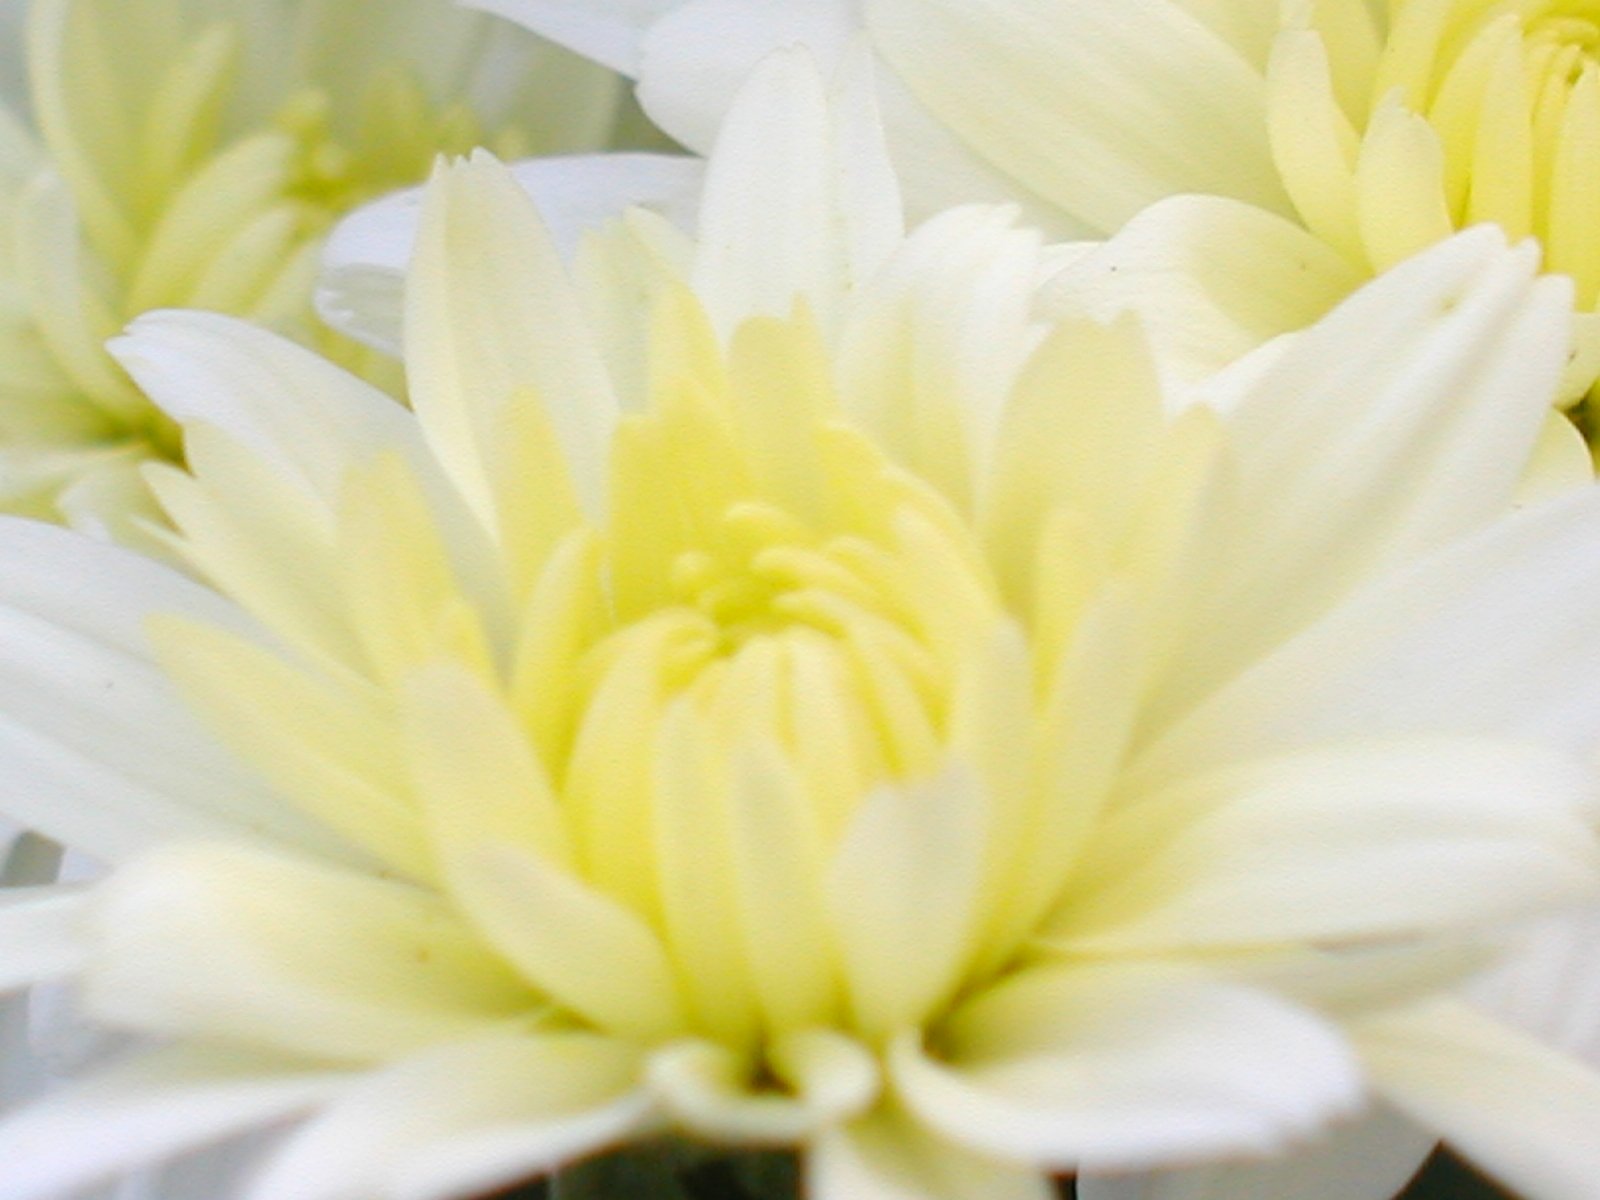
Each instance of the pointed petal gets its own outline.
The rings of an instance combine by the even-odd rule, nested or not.
[[[0,724],[0,800],[11,817],[56,839],[113,862],[173,837],[270,837],[337,854],[337,842],[295,815],[201,730],[154,661],[143,624],[151,613],[175,613],[254,636],[248,622],[227,602],[159,563],[52,526],[5,518],[0,529],[0,694],[6,698]]]
[[[215,427],[331,506],[337,503],[347,469],[384,448],[403,449],[412,458],[421,447],[415,420],[388,395],[298,345],[240,320],[218,314],[191,312],[154,312],[143,315],[109,348],[150,397],[178,422],[200,421]]]
[[[93,918],[92,955],[84,980],[87,1007],[100,1019],[117,1025],[187,1037],[205,1036],[282,1047],[285,1051],[347,1061],[378,1060],[447,1038],[473,1035],[504,1019],[536,1011],[541,1003],[443,902],[412,886],[233,848],[194,846],[159,851],[114,875],[97,896]]]
[[[291,1138],[244,1194],[247,1200],[341,1200],[358,1194],[426,1198],[488,1194],[599,1149],[637,1129],[649,1112],[649,1100],[638,1091],[639,1055],[637,1048],[593,1034],[577,1032],[496,1036],[434,1048],[369,1076]]]
[[[782,1085],[781,1090],[765,1087],[751,1078],[749,1057],[712,1041],[689,1041],[668,1045],[651,1056],[649,1083],[670,1116],[685,1128],[713,1142],[765,1146],[803,1142],[868,1110],[879,1096],[880,1076],[876,1056],[852,1039],[819,1029],[779,1034],[766,1044],[767,1065]]]
[[[1150,966],[1034,968],[981,993],[953,1015],[937,1034],[942,1057],[936,1060],[912,1034],[899,1039],[891,1052],[891,1077],[904,1102],[926,1123],[953,1139],[1000,1157],[1064,1170],[1123,1170],[1175,1165],[1197,1157],[1274,1151],[1355,1107],[1361,1095],[1360,1073],[1344,1040],[1326,1022],[1269,995],[1195,973]]]
[[[1236,390],[1225,385],[1209,399],[1225,412],[1236,468],[1227,541],[1205,555],[1215,581],[1193,615],[1198,646],[1160,687],[1169,708],[1221,682],[1249,660],[1330,609],[1354,582],[1411,559],[1509,512],[1548,413],[1569,346],[1570,285],[1562,279],[1537,277],[1537,252],[1531,245],[1507,252],[1499,233],[1486,229],[1463,234],[1380,278],[1291,344],[1264,375]]]
[[[1600,495],[1590,489],[1524,512],[1375,583],[1237,679],[1152,744],[1135,766],[1140,787],[1249,757],[1352,738],[1436,732],[1522,739],[1589,755],[1600,736],[1600,614],[1589,598],[1600,593]]]
[[[965,772],[953,770],[931,781],[883,788],[864,802],[843,840],[832,867],[828,887],[858,1026],[883,1033],[919,1023],[955,984],[973,934],[982,868],[985,858],[983,796],[978,782]]]
[[[284,1119],[322,1103],[347,1085],[348,1077],[329,1069],[246,1051],[183,1047],[152,1052],[56,1093],[0,1122],[0,1191],[10,1200],[48,1200],[233,1134]]]
[[[403,710],[407,726],[406,749],[411,758],[413,778],[449,872],[463,854],[487,841],[520,848],[564,867],[572,865],[573,853],[564,817],[542,764],[537,761],[524,733],[505,706],[464,668],[439,665],[418,674],[406,688]]]
[[[500,952],[524,974],[558,1002],[600,1027],[647,1039],[670,1035],[682,1027],[683,1013],[671,963],[656,933],[632,911],[574,876],[533,855],[491,841],[464,858],[455,878],[460,899]]]
[[[683,229],[694,229],[704,165],[699,159],[673,155],[614,153],[537,159],[510,165],[511,174],[536,204],[563,259],[572,260],[583,236],[637,206],[659,213]],[[423,187],[390,194],[343,219],[326,244],[317,298],[319,312],[333,327],[384,352],[401,353],[405,278],[420,228]]]
[[[702,206],[693,285],[724,335],[750,316],[789,316],[797,301],[804,300],[826,328],[832,322],[849,282],[847,247],[841,235],[850,215],[838,205],[834,131],[828,97],[814,60],[804,51],[789,49],[763,61],[737,99],[720,131],[710,161]]]
[[[1141,208],[1165,195],[1188,192],[1228,195],[1286,213],[1290,210],[1274,170],[1266,135],[1264,78],[1242,51],[1170,0],[1126,0],[1118,4],[1038,4],[1029,0],[870,0],[865,15],[874,43],[917,98],[979,155],[1066,212],[1101,230],[1114,230]]]
[[[876,276],[852,293],[839,344],[837,375],[843,404],[898,461],[937,486],[963,510],[971,505],[975,470],[994,437],[1019,370],[1041,337],[1032,315],[1036,281],[1042,265],[1039,233],[1020,224],[1014,209],[968,206],[938,215],[909,236]]]
[[[1363,275],[1300,225],[1269,211],[1224,197],[1187,195],[1162,200],[1137,215],[1105,243],[1071,263],[1050,279],[1040,301],[1055,315],[1085,314],[1104,320],[1126,311],[1138,313],[1166,370],[1180,382],[1199,382],[1276,336],[1305,328],[1358,287]]]
[[[1451,927],[1465,933],[1486,922],[1512,919],[1592,896],[1600,866],[1600,843],[1589,830],[1594,784],[1578,764],[1539,748],[1466,738],[1437,737],[1337,746],[1196,778],[1165,794],[1135,800],[1109,817],[1101,843],[1084,854],[1097,883],[1067,906],[1059,935],[1072,945],[1112,953],[1416,936]]]
[[[1407,1115],[1440,1134],[1452,1148],[1509,1187],[1544,1200],[1581,1200],[1592,1195],[1600,1170],[1600,1074],[1459,1004],[1439,1003],[1371,1020],[1354,1032],[1376,1090]]]
[[[535,207],[502,165],[481,151],[472,162],[443,166],[429,189],[407,290],[405,349],[410,396],[433,450],[481,518],[491,519],[495,508],[489,465],[502,413],[509,403],[533,401],[544,406],[577,492],[590,513],[602,512],[609,438],[617,416],[616,397],[566,269]]]
[[[1052,1200],[1057,1194],[1049,1180],[1037,1170],[988,1160],[922,1128],[902,1114],[882,1111],[851,1125],[828,1132],[816,1140],[806,1157],[807,1194],[814,1200]]]
[[[501,599],[496,557],[485,533],[443,471],[416,418],[392,398],[300,346],[246,322],[215,314],[164,312],[143,315],[111,348],[126,368],[175,419],[188,424],[189,467],[204,484],[220,483],[217,495],[157,476],[155,486],[170,510],[183,506],[181,524],[244,523],[253,542],[283,538],[277,510],[264,523],[250,505],[257,492],[230,493],[237,466],[216,479],[205,470],[209,460],[241,457],[228,443],[235,443],[332,520],[342,507],[350,471],[388,453],[400,457],[421,485],[435,520],[445,529],[452,562],[464,585],[491,613]],[[309,591],[320,575],[307,567],[323,548],[313,537],[311,546],[289,554],[296,567],[262,574],[259,564],[237,554],[229,536],[207,539],[196,532],[194,542],[223,542],[196,556],[210,574],[209,556],[243,557],[241,575],[256,575],[258,588]],[[249,594],[239,586],[229,591],[245,600]]]

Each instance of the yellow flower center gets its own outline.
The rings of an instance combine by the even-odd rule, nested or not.
[[[791,762],[826,840],[837,837],[874,784],[929,774],[944,754],[949,694],[980,623],[1002,617],[983,560],[944,501],[835,418],[797,414],[783,438],[773,436],[766,459],[742,421],[738,389],[704,377],[659,387],[651,410],[625,419],[614,448],[612,513],[585,587],[607,610],[573,654],[573,680],[544,740],[553,771],[578,815],[580,857],[591,878],[644,913],[661,910],[653,852],[638,831],[650,828],[658,779],[645,751],[621,771],[621,745],[646,745],[672,722],[694,724],[722,762],[736,760],[740,747],[769,747]],[[755,323],[745,341],[803,342],[793,325]],[[562,617],[535,604],[528,627],[558,628]],[[747,397],[746,417],[772,407],[764,398]]]

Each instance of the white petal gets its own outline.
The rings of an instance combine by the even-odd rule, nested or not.
[[[0,1192],[10,1200],[42,1200],[59,1197],[109,1177],[246,1130],[283,1119],[320,1104],[346,1086],[348,1077],[330,1070],[238,1050],[178,1048],[153,1052],[74,1086],[68,1087],[0,1122]]]
[[[97,893],[84,987],[86,1007],[99,1019],[121,1027],[188,1037],[205,1036],[283,1047],[284,1051],[353,1061],[384,1058],[451,1037],[471,1036],[499,1022],[539,1010],[541,1003],[437,897],[408,885],[234,848],[191,846],[157,852],[118,872]]]
[[[649,1102],[638,1089],[639,1054],[635,1047],[591,1034],[577,1032],[496,1036],[436,1048],[369,1076],[288,1141],[246,1193],[247,1200],[352,1200],[377,1195],[427,1199],[491,1193],[591,1152],[636,1130],[648,1115]]]
[[[857,1022],[863,1028],[884,1033],[921,1021],[955,983],[973,934],[981,873],[985,859],[983,797],[979,784],[965,772],[953,771],[931,781],[883,788],[865,801],[844,837],[827,882]]]
[[[861,1114],[875,1103],[881,1082],[874,1054],[852,1040],[822,1029],[775,1036],[765,1048],[770,1068],[784,1087],[781,1091],[760,1086],[751,1079],[748,1057],[715,1042],[693,1041],[669,1045],[651,1056],[649,1082],[668,1113],[688,1130],[713,1142],[770,1146],[802,1142]]]
[[[827,327],[832,322],[849,282],[848,247],[841,235],[850,216],[838,203],[838,168],[830,104],[816,64],[803,50],[776,53],[760,65],[723,124],[711,157],[701,211],[698,248],[693,274],[694,286],[721,331],[728,333],[741,321],[757,315],[787,316],[802,299]]]
[[[565,267],[535,207],[500,164],[481,151],[472,162],[443,166],[429,189],[407,288],[405,348],[410,397],[434,452],[486,524],[496,510],[488,464],[506,406],[530,400],[544,407],[577,492],[591,513],[603,512],[606,461],[617,408],[615,394]]]
[[[643,34],[660,14],[669,10],[683,0],[468,0],[470,6],[504,16],[563,46],[623,74],[637,74]]]
[[[334,840],[291,812],[202,731],[155,664],[143,625],[151,613],[173,613],[248,633],[250,627],[226,601],[158,563],[56,527],[5,518],[0,529],[0,693],[5,699],[0,729],[0,803],[15,820],[103,859],[120,860],[175,836],[203,836],[284,839],[334,854]]]
[[[1275,1151],[1354,1107],[1362,1092],[1358,1068],[1344,1040],[1322,1020],[1264,993],[1187,972],[1156,967],[1038,967],[980,994],[952,1016],[937,1034],[942,1059],[933,1059],[912,1034],[899,1039],[891,1054],[894,1086],[912,1111],[947,1137],[1000,1157],[1058,1169],[1121,1170],[1181,1164],[1195,1157]]]
[[[1160,689],[1170,710],[1331,608],[1358,581],[1426,552],[1509,511],[1553,401],[1569,343],[1570,286],[1564,279],[1536,277],[1537,254],[1531,245],[1507,252],[1498,233],[1484,228],[1450,240],[1374,282],[1289,346],[1269,370],[1238,394],[1213,394],[1208,398],[1227,413],[1236,477],[1227,541],[1206,551],[1212,582],[1203,583],[1192,620],[1196,644]]]
[[[1278,1159],[1137,1175],[1078,1176],[1077,1200],[1394,1200],[1436,1146],[1436,1138],[1391,1113],[1380,1113],[1340,1127],[1309,1145]]]
[[[825,1134],[814,1142],[806,1158],[807,1195],[814,1200],[1052,1200],[1058,1193],[1040,1171],[987,1160],[927,1131],[903,1115],[882,1110],[871,1117]]]
[[[994,438],[1020,369],[1043,335],[1031,312],[1042,255],[1038,231],[1019,225],[1014,209],[968,206],[935,217],[913,233],[872,279],[851,294],[838,352],[841,397],[854,419],[869,429],[888,452],[964,508],[972,502],[973,474]]]
[[[640,70],[640,100],[652,118],[680,142],[702,152],[709,152],[740,88],[768,54],[790,47],[804,47],[829,77],[854,55],[871,61],[877,104],[883,111],[890,154],[907,191],[907,212],[920,221],[961,203],[1019,203],[1030,224],[1058,235],[1083,235],[1087,229],[1033,195],[975,154],[934,117],[869,49],[870,42],[862,37],[859,0],[688,0],[677,5],[649,30]]]
[[[1166,794],[1134,800],[1110,816],[1101,842],[1084,855],[1096,882],[1064,907],[1060,936],[1076,947],[1121,952],[1416,936],[1518,917],[1591,896],[1600,877],[1600,845],[1589,827],[1594,784],[1578,764],[1539,748],[1477,739],[1437,737],[1333,746],[1189,780]]]
[[[1357,1042],[1376,1089],[1400,1110],[1441,1135],[1451,1147],[1511,1189],[1545,1200],[1588,1200],[1600,1175],[1600,1074],[1457,1003],[1439,1003],[1373,1020],[1356,1030]]]
[[[1271,160],[1266,135],[1264,78],[1243,53],[1169,0],[1124,0],[1117,4],[1040,4],[1026,0],[870,0],[864,8],[875,45],[919,100],[979,155],[1015,178],[1019,185],[1096,228],[1112,231],[1144,206],[1165,195],[1194,192],[1229,195],[1284,212],[1290,211]]]
[[[66,886],[0,888],[0,993],[73,973],[83,962],[82,920],[84,912],[84,895],[79,888]]]
[[[1600,1070],[1600,908],[1592,905],[1531,922],[1513,935],[1500,963],[1473,983],[1468,992],[1472,1000],[1500,1020],[1525,1031]]]
[[[563,259],[572,260],[584,235],[637,206],[657,212],[687,231],[694,227],[703,172],[701,160],[683,156],[621,153],[542,158],[513,164],[509,171],[537,206]],[[405,276],[419,233],[423,187],[397,192],[356,211],[338,225],[326,245],[317,296],[318,311],[334,328],[388,353],[401,353]]]
[[[1600,593],[1600,495],[1591,490],[1519,514],[1374,584],[1239,678],[1161,738],[1136,765],[1142,782],[1152,783],[1241,759],[1356,737],[1438,732],[1528,739],[1586,755],[1600,740],[1600,612],[1589,598]]]
[[[1362,276],[1327,246],[1296,223],[1268,211],[1224,197],[1184,195],[1163,200],[1138,214],[1106,243],[1073,262],[1051,279],[1041,301],[1055,314],[1087,314],[1104,320],[1126,310],[1138,313],[1165,368],[1178,380],[1195,383],[1276,336],[1309,326],[1358,286]]]
[[[851,0],[677,0],[651,28],[644,42],[639,74],[641,104],[656,123],[678,141],[703,153],[711,150],[737,96],[765,58],[787,47],[803,47],[828,77],[842,60],[859,23]]]
[[[191,312],[158,312],[141,315],[109,349],[156,403],[178,422],[198,421],[217,428],[331,507],[338,504],[348,469],[382,449],[402,450],[408,458],[418,458],[420,438],[415,419],[391,397],[308,350],[246,322],[218,314]]]

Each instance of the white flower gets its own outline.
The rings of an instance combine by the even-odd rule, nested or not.
[[[1568,289],[1488,230],[1461,236],[1364,289],[1255,376],[1213,380],[1204,406],[1165,393],[1136,327],[1040,319],[1040,240],[989,208],[950,211],[908,236],[858,80],[834,110],[802,56],[768,64],[725,124],[694,241],[643,213],[592,239],[570,274],[519,188],[491,161],[446,168],[431,190],[405,302],[409,411],[304,349],[215,314],[148,315],[115,347],[118,358],[185,431],[188,469],[153,473],[194,578],[50,525],[0,523],[0,803],[24,823],[118,865],[105,885],[16,895],[0,914],[5,983],[72,978],[101,1023],[167,1042],[0,1125],[0,1194],[43,1198],[249,1128],[306,1118],[244,1193],[253,1200],[469,1196],[656,1132],[801,1149],[816,1200],[986,1200],[1048,1196],[1042,1170],[1108,1175],[1285,1153],[1383,1101],[1538,1200],[1591,1195],[1600,1077],[1450,997],[1512,921],[1588,899],[1600,883],[1593,775],[1578,764],[1600,727],[1600,495],[1510,511],[1568,348]],[[1422,1152],[1413,1133],[1364,1127],[1338,1178],[1353,1186]]]
[[[1402,3],[1396,0],[649,0],[474,0],[638,77],[641,97],[658,122],[688,145],[704,150],[739,81],[768,49],[800,41],[828,62],[862,41],[878,58],[890,138],[913,211],[1002,196],[1023,205],[1035,222],[1059,232],[1111,234],[1143,212],[1134,251],[1149,275],[1179,275],[1213,245],[1230,245],[1230,270],[1205,275],[1206,312],[1193,341],[1220,327],[1219,354],[1245,334],[1258,338],[1298,328],[1361,281],[1463,227],[1494,221],[1512,238],[1539,237],[1548,269],[1574,278],[1579,337],[1562,400],[1584,396],[1600,371],[1600,242],[1592,216],[1600,198],[1600,15],[1590,6],[1531,0]]]
[[[0,101],[0,171],[0,505],[130,538],[153,509],[137,473],[142,461],[175,455],[178,436],[104,352],[101,343],[141,311],[178,305],[243,315],[313,345],[381,381],[395,375],[393,365],[317,325],[310,304],[320,245],[335,219],[361,202],[424,177],[436,154],[488,144],[509,155],[598,149],[615,137],[624,99],[617,78],[494,18],[462,12],[446,0],[199,0],[5,0],[0,5]],[[27,24],[27,96],[8,95],[17,72],[23,23]]]

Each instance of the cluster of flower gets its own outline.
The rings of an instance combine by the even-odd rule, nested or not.
[[[636,1179],[722,1153],[767,1200],[1047,1200],[1068,1175],[1082,1200],[1390,1200],[1439,1143],[1529,1200],[1600,1198],[1600,499],[1588,436],[1600,422],[1600,11],[1594,0],[475,0],[478,12],[441,0],[0,0],[0,758],[0,1198],[160,1200],[468,1200],[555,1174],[562,1198],[638,1195],[592,1164],[631,1146]]]

